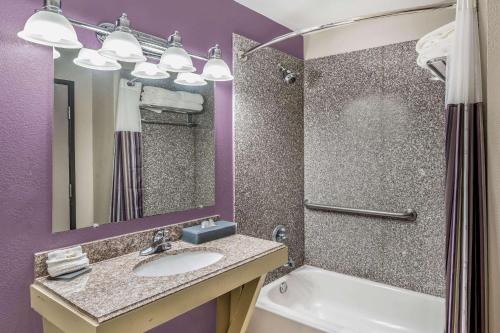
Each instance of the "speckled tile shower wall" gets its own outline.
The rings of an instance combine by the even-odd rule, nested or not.
[[[180,211],[203,206],[211,206],[215,204],[215,153],[213,111],[214,113],[214,89],[212,84],[201,87],[180,86],[174,83],[173,78],[159,82],[152,80],[141,80],[146,85],[156,86],[172,90],[181,90],[204,95],[203,114],[193,116],[193,121],[199,125],[193,128],[160,124],[142,123],[143,142],[144,211],[146,216],[156,215],[176,211]],[[163,122],[173,121],[180,122],[186,121],[186,115],[166,112],[159,114],[146,110],[141,110],[142,119]],[[124,72],[123,76],[129,72]]]
[[[405,288],[441,296],[444,294],[445,238],[444,182],[445,168],[444,154],[445,132],[444,105],[444,83],[429,80],[430,74],[416,65],[415,41],[397,44],[305,61],[304,105],[305,160],[305,197],[311,201],[334,205],[381,210],[398,211],[413,207],[418,213],[418,221],[413,223],[305,210],[305,259],[308,264]]]
[[[303,210],[303,84],[301,78],[293,85],[286,85],[282,80],[278,67],[278,63],[302,73],[303,69],[303,61],[276,50],[268,48],[259,51],[258,55],[251,57],[244,63],[237,59],[236,51],[254,46],[254,42],[238,35],[233,35],[233,65],[235,78],[233,83],[235,143],[235,219],[239,224],[239,232],[253,236],[270,239],[275,226],[282,224],[288,229],[289,237],[286,243],[289,247],[290,255],[299,265],[303,263],[304,245]],[[269,275],[271,280],[284,273],[286,269],[281,269]]]

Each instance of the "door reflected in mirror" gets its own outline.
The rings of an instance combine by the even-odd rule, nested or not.
[[[149,73],[156,66],[138,66],[133,77],[134,63],[120,63],[122,68],[118,70],[99,70],[87,68],[75,64],[74,60],[78,55],[78,50],[59,49],[61,56],[54,60],[55,81],[54,87],[53,140],[53,232],[82,228],[108,223],[115,223],[155,215],[215,205],[214,88],[212,81],[202,86],[176,84],[177,74],[171,73],[152,79],[137,78]],[[200,85],[204,81],[192,81]]]

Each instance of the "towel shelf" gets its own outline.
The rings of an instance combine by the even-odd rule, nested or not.
[[[194,127],[198,126],[198,124],[190,121],[183,122],[165,121],[159,121],[153,120],[141,119],[141,122],[147,124],[165,125],[178,126],[182,126],[191,128]]]
[[[160,106],[148,104],[140,104],[140,108],[144,110],[148,110],[153,112],[157,112],[159,111],[164,112],[168,112],[182,114],[194,115],[201,114],[205,111],[204,110],[198,111],[185,109],[170,107]]]
[[[391,212],[361,209],[352,208],[335,206],[331,206],[323,204],[316,203],[312,203],[305,199],[304,203],[305,207],[311,210],[314,210],[330,212],[334,212],[346,214],[361,215],[366,216],[387,218],[401,220],[410,222],[414,222],[417,218],[417,212],[413,209],[409,209],[404,212]]]
[[[446,58],[440,57],[442,58],[432,59],[427,61],[426,64],[428,68],[434,75],[436,79],[441,81],[446,82],[446,67],[447,65]]]

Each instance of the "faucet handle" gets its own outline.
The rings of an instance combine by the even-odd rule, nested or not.
[[[139,254],[142,256],[149,255],[169,250],[172,246],[170,242],[170,233],[168,230],[162,229],[155,232],[153,238],[151,246],[145,249],[141,250]]]
[[[153,243],[156,243],[164,241],[165,237],[166,237],[164,228],[155,232],[153,238]]]
[[[165,229],[164,232],[164,241],[172,241],[171,232],[167,229]]]
[[[288,238],[287,233],[287,229],[282,225],[278,225],[273,231],[272,238],[274,241],[279,242],[283,242]]]

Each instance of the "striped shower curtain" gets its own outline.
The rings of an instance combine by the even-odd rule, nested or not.
[[[115,141],[111,206],[111,222],[119,222],[143,217],[144,213],[143,199],[142,145],[141,120],[139,105],[140,94],[142,87],[140,83],[133,85],[129,85],[126,79],[121,79],[119,85],[118,99],[115,126]]]
[[[457,0],[455,38],[448,56],[447,81],[447,141],[446,154],[447,159],[446,200],[448,229],[447,238],[447,265],[446,269],[447,285],[447,310],[446,333],[487,333],[486,284],[486,200],[484,138],[482,106],[478,27],[476,4],[470,0]]]
[[[143,190],[142,167],[142,141],[140,132],[123,131],[115,132],[115,146],[113,178],[112,203],[111,222],[118,222],[143,217]]]

